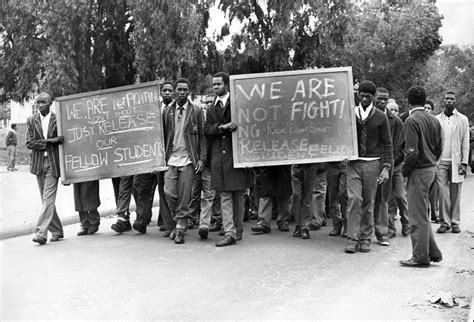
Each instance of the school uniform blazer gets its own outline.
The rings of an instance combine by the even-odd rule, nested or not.
[[[205,162],[206,158],[206,142],[204,136],[204,119],[202,114],[202,110],[194,105],[188,100],[188,106],[185,112],[185,122],[183,131],[186,148],[190,156],[193,166],[196,167],[199,160]],[[167,163],[173,150],[173,142],[175,131],[175,115],[177,107],[177,103],[175,102],[163,110],[163,127],[165,139],[165,159]]]
[[[469,165],[469,122],[467,117],[461,113],[456,109],[454,109],[452,117],[453,123],[452,127],[451,148],[451,160],[452,172],[451,181],[454,183],[459,183],[464,181],[464,175],[459,175],[458,172],[459,166],[463,163]],[[445,127],[443,119],[443,112],[435,116],[439,121],[443,130],[443,141],[444,139],[444,135]]]
[[[47,151],[52,173],[54,177],[60,177],[59,154],[58,144],[47,144],[46,139],[58,137],[56,116],[52,111],[47,134],[47,138],[44,138],[41,120],[39,113],[29,117],[27,120],[27,130],[26,145],[28,149],[31,149],[30,158],[30,171],[32,174],[39,175],[43,173],[43,164],[45,156],[44,155]]]

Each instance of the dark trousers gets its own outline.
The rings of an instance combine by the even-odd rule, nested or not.
[[[368,161],[350,161],[347,168],[347,180],[348,206],[347,210],[348,214],[348,238],[355,241],[362,240],[370,240],[373,232],[374,212],[374,204],[377,185],[377,179],[380,173],[380,160]]]
[[[158,184],[159,202],[160,204],[159,211],[159,215],[162,219],[164,225],[167,230],[171,230],[175,229],[176,225],[176,224],[175,220],[174,220],[170,209],[167,202],[164,190],[164,186],[165,182],[164,178],[165,172],[163,171],[159,172],[157,176]]]
[[[199,217],[201,209],[200,204],[201,206],[201,202],[202,180],[202,173],[198,173],[200,174],[195,174],[192,185],[191,194],[191,198],[189,206],[189,220],[192,220],[195,224],[199,223]]]
[[[399,209],[400,219],[403,228],[409,227],[408,214],[408,207],[407,196],[404,178],[401,172],[402,163],[394,168],[392,179],[392,191],[391,196],[389,202],[389,206],[388,210],[389,214],[389,224],[388,231],[396,234],[395,218],[397,214],[397,209]]]
[[[390,196],[392,192],[392,184],[393,174],[391,173],[388,181],[383,184],[378,184],[376,194],[374,205],[374,222],[375,232],[376,238],[380,240],[384,236],[388,236],[389,218],[388,205]]]
[[[347,226],[347,218],[346,214],[347,208],[347,188],[346,165],[341,163],[328,163],[327,168],[327,178],[328,210],[328,217],[332,218],[332,223],[333,227],[340,230],[343,226]]]
[[[195,174],[194,168],[192,164],[181,167],[169,166],[169,168],[165,174],[165,184],[164,189],[169,208],[170,208],[171,212],[177,223],[176,228],[179,229],[183,229],[187,228],[189,213],[189,204],[191,196],[192,185]]]
[[[117,204],[116,213],[118,217],[125,220],[129,220],[129,208],[132,195],[133,183],[133,176],[124,176],[120,178],[116,202]]]
[[[303,165],[293,165],[291,169],[292,179],[292,187],[293,191],[292,200],[292,212],[295,220],[295,224],[303,228],[308,228],[314,214],[313,205],[313,190],[318,167],[318,164],[305,164]]]
[[[425,168],[413,169],[408,178],[408,214],[410,225],[410,231],[412,246],[413,257],[415,261],[425,264],[430,264],[430,258],[442,257],[441,252],[438,247],[434,238],[428,213],[429,191],[433,184],[436,177],[436,166]]]
[[[137,221],[147,224],[150,222],[152,214],[152,209],[154,190],[156,187],[155,180],[156,182],[156,176],[151,173],[142,173],[134,176],[133,183],[133,193],[136,205],[136,209]]]

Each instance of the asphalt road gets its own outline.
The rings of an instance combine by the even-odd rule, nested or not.
[[[369,254],[356,253],[352,255],[343,253],[345,240],[339,237],[328,237],[329,227],[311,233],[311,240],[294,239],[290,233],[279,232],[274,222],[271,235],[251,235],[250,226],[256,222],[246,223],[243,241],[234,246],[217,248],[213,245],[220,237],[213,232],[207,241],[200,241],[196,230],[187,231],[185,244],[177,245],[161,235],[156,226],[149,226],[147,234],[143,235],[133,232],[117,235],[110,229],[113,219],[103,220],[98,235],[77,237],[78,225],[65,226],[65,241],[38,246],[31,241],[32,235],[2,240],[2,288],[1,319],[114,319],[178,320],[269,319],[332,319],[385,320],[428,319],[432,320],[467,319],[470,309],[460,305],[470,304],[474,291],[474,176],[470,175],[463,187],[461,206],[461,234],[435,235],[443,254],[444,260],[427,268],[407,268],[399,266],[398,260],[410,258],[411,252],[410,239],[398,235],[387,248],[374,244]],[[442,291],[450,291],[461,304],[452,308],[447,308],[428,302],[429,297]]]

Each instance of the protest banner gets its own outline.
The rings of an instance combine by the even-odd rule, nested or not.
[[[339,161],[345,159],[356,159],[358,154],[352,73],[351,67],[324,69],[236,75],[230,77],[230,85],[232,120],[239,126],[233,134],[233,147],[234,167],[247,167]]]
[[[61,178],[63,184],[95,180],[132,175],[166,169],[159,86],[158,81],[139,84],[55,98],[55,107],[58,117],[58,134],[64,136],[64,142],[60,147],[60,156]]]

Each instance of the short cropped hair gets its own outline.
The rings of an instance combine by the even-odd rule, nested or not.
[[[175,85],[172,81],[168,80],[166,81],[164,81],[161,85],[160,89],[163,89],[164,85],[171,85],[173,88],[174,90],[175,86]]]
[[[386,95],[390,94],[389,93],[387,89],[383,87],[377,87],[376,89],[376,93],[388,94]]]
[[[178,79],[175,83],[175,87],[177,87],[177,85],[181,83],[186,83],[190,89],[191,87],[191,85],[189,80],[185,78],[182,78]]]
[[[454,91],[450,90],[446,92],[445,95],[445,96],[449,94],[456,96],[456,93]]]
[[[361,93],[363,92],[373,94],[371,95],[375,95],[376,91],[376,87],[374,83],[371,81],[369,81],[365,80],[360,83],[358,88],[358,92]]]
[[[409,104],[414,105],[423,106],[426,102],[426,94],[425,89],[421,86],[416,85],[409,88],[409,89],[407,93],[407,97]]]
[[[213,75],[214,78],[222,77],[223,81],[225,85],[229,85],[229,75],[227,73],[221,72],[219,72]]]

